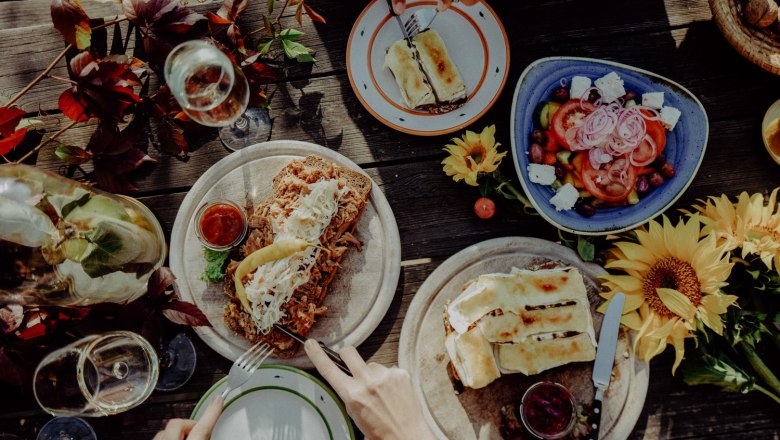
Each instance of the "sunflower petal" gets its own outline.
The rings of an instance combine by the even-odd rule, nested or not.
[[[678,291],[673,289],[663,288],[657,288],[656,291],[660,299],[669,310],[678,316],[689,321],[695,319],[696,308],[686,296]]]
[[[601,277],[601,278],[614,284],[621,290],[628,292],[636,292],[642,290],[642,282],[638,279],[630,276],[622,275],[605,275]]]
[[[621,317],[621,323],[632,330],[637,331],[641,328],[642,324],[642,320],[638,313],[634,311],[626,314]]]
[[[675,360],[672,369],[672,375],[674,375],[678,366],[679,366],[684,357],[685,348],[684,347],[684,340],[688,335],[688,331],[684,327],[681,322],[675,323],[675,325],[670,335],[670,338],[675,350]]]
[[[720,294],[716,295],[705,295],[701,300],[700,306],[715,314],[720,315],[726,312],[729,306],[734,305],[738,297],[734,295],[727,295]]]

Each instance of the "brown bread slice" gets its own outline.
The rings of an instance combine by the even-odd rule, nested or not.
[[[338,178],[352,193],[342,197],[336,214],[320,238],[322,245],[329,249],[330,253],[322,252],[318,258],[310,280],[294,292],[284,309],[288,315],[279,322],[289,329],[305,337],[314,323],[314,318],[325,313],[322,303],[336,275],[342,258],[350,246],[361,247],[359,243],[352,235],[368,200],[372,185],[371,180],[360,172],[337,165],[323,158],[314,155],[290,162],[272,179],[273,193],[268,199],[258,205],[249,219],[251,231],[241,251],[244,256],[273,242],[273,237],[266,215],[273,204],[284,207],[294,202],[305,184],[313,183],[323,178]],[[274,329],[264,336],[256,328],[250,316],[242,307],[236,296],[232,280],[237,262],[231,262],[227,269],[225,291],[230,300],[224,310],[224,321],[229,328],[252,343],[266,340],[276,348],[274,355],[283,358],[292,357],[299,349],[294,341]],[[336,309],[331,313],[340,313]]]

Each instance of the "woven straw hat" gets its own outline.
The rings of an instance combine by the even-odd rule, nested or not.
[[[727,40],[741,55],[762,68],[776,75],[780,75],[780,35],[753,27],[745,22],[742,15],[742,4],[740,0],[709,0],[714,19]]]

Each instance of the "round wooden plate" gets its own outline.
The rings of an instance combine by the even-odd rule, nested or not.
[[[170,240],[170,267],[177,278],[176,287],[182,299],[194,303],[203,310],[213,327],[195,327],[195,331],[212,349],[233,361],[251,346],[246,340],[236,335],[223,322],[223,308],[227,301],[222,283],[208,283],[199,279],[206,265],[202,247],[195,233],[195,212],[203,204],[214,199],[227,199],[247,207],[264,200],[272,193],[272,178],[292,160],[314,154],[338,164],[360,171],[358,166],[342,155],[319,145],[297,141],[278,140],[254,145],[233,153],[219,161],[198,179],[183,201],[176,218]],[[389,203],[374,181],[369,201],[358,224],[356,236],[362,244],[362,251],[350,250],[341,262],[341,268],[324,301],[328,311],[317,320],[309,335],[333,347],[360,344],[372,333],[384,316],[394,297],[400,273],[400,239],[397,225]],[[271,361],[301,368],[313,368],[308,358],[301,349],[295,357]]]
[[[550,261],[557,261],[581,270],[588,291],[596,334],[600,330],[602,315],[594,311],[600,302],[598,277],[606,273],[599,265],[582,262],[572,249],[544,240],[524,237],[507,237],[487,241],[470,246],[446,260],[427,278],[416,294],[407,313],[402,327],[399,350],[399,366],[410,371],[414,386],[423,405],[428,423],[441,439],[462,440],[500,438],[501,408],[505,405],[519,402],[525,390],[532,384],[541,380],[551,380],[562,384],[569,388],[579,403],[589,404],[593,401],[592,363],[572,363],[530,377],[521,374],[505,375],[483,389],[467,389],[456,396],[448,374],[449,359],[444,346],[444,329],[442,320],[445,305],[459,294],[464,283],[482,274],[510,271],[513,267],[524,268]],[[630,349],[629,336],[622,330],[619,337],[612,380],[605,396],[600,439],[623,439],[628,437],[642,410],[649,382],[649,369],[645,363],[638,360]]]

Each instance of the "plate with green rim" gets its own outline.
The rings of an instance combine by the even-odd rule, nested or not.
[[[261,365],[246,383],[232,391],[227,396],[224,409],[212,432],[211,440],[220,440],[251,439],[256,440],[287,439],[328,440],[355,439],[354,429],[342,402],[330,388],[317,378],[299,369],[281,365]],[[191,418],[196,420],[200,418],[211,398],[220,394],[226,386],[227,376],[213,385],[201,398],[194,409]]]

